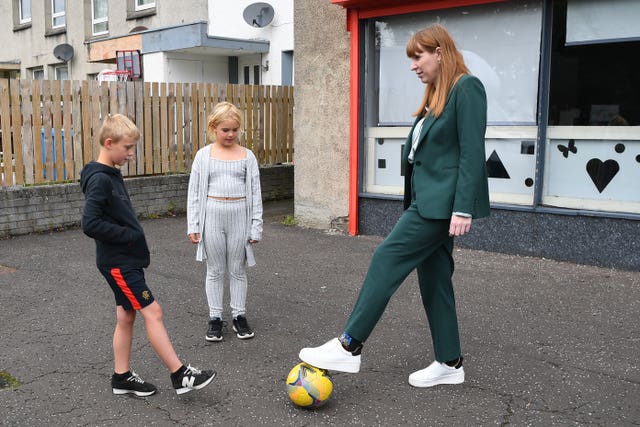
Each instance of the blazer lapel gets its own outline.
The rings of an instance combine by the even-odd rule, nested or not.
[[[420,141],[416,149],[416,153],[419,150],[423,143],[423,141],[426,137],[430,129],[437,119],[437,118],[431,115],[430,115],[426,117],[421,130],[419,140]]]

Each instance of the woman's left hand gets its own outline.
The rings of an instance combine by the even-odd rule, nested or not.
[[[449,236],[461,236],[469,232],[471,225],[472,221],[472,217],[467,217],[455,215],[452,215],[450,225],[449,232]]]
[[[251,244],[254,244],[258,242],[259,241],[255,240],[250,239],[248,242]]]

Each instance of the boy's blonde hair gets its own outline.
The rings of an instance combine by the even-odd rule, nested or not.
[[[215,133],[214,129],[224,121],[229,120],[237,122],[239,127],[242,127],[242,115],[239,109],[234,104],[227,102],[221,102],[216,104],[212,112],[207,119],[207,135],[210,142],[215,142]]]
[[[137,141],[140,137],[140,132],[136,125],[126,116],[121,114],[116,114],[112,115],[108,115],[106,119],[103,122],[99,132],[99,142],[102,147],[106,139],[110,138],[113,142],[117,142],[125,136],[129,137]]]

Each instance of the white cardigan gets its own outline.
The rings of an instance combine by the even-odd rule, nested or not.
[[[187,217],[188,227],[187,234],[200,233],[201,239],[197,246],[196,260],[201,261],[206,260],[207,256],[203,242],[204,237],[204,226],[206,219],[206,208],[209,173],[211,144],[209,144],[197,151],[193,164],[189,180],[187,207]],[[262,237],[263,223],[262,216],[263,212],[259,168],[257,160],[252,151],[245,148],[247,169],[246,176],[246,213],[248,226],[246,236],[246,259],[249,266],[255,265],[252,247],[248,240],[260,241]]]

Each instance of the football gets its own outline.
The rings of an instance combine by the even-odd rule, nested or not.
[[[300,407],[307,408],[317,408],[325,404],[332,394],[333,388],[333,384],[330,377],[326,371],[315,367],[306,363],[300,363],[291,369],[286,381],[287,385],[287,390],[289,397],[294,404]]]

